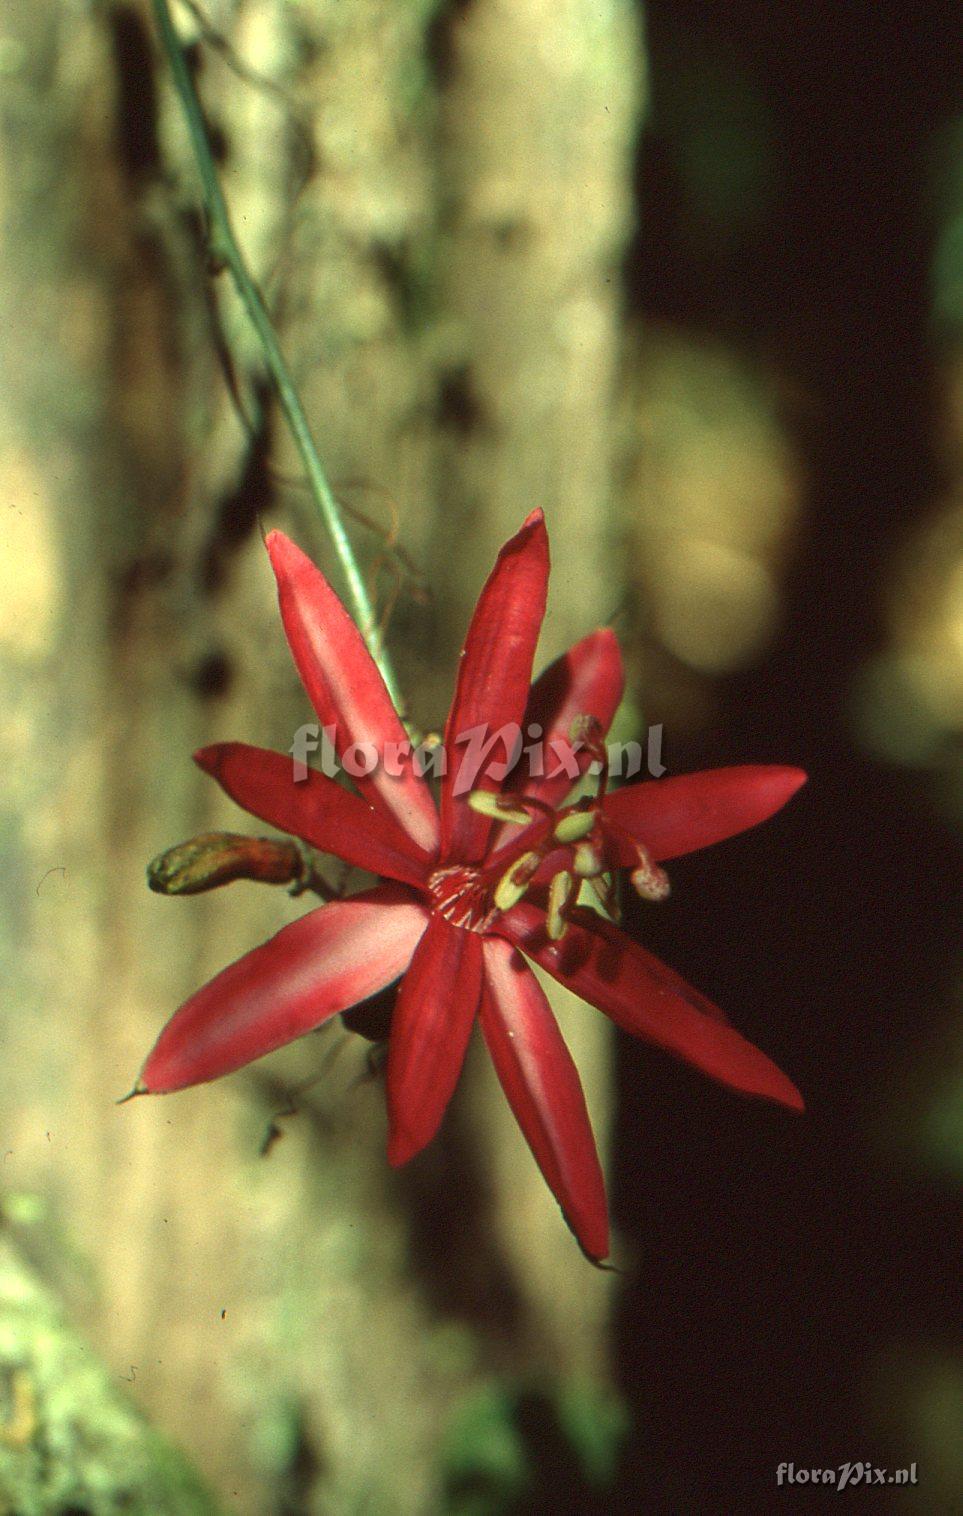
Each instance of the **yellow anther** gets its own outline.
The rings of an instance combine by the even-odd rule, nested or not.
[[[589,835],[594,828],[596,819],[594,813],[590,811],[572,812],[560,818],[555,827],[553,836],[557,842],[566,845],[580,841]]]
[[[532,819],[528,813],[512,806],[508,800],[498,794],[480,790],[469,793],[468,800],[469,807],[480,814],[502,821],[526,826]]]
[[[526,852],[512,864],[498,882],[493,897],[496,908],[501,911],[508,911],[522,899],[542,859],[537,852]]]
[[[573,853],[573,868],[576,875],[581,878],[590,878],[599,874],[603,871],[603,859],[598,849],[592,845],[584,842],[576,846]]]
[[[564,915],[578,887],[571,873],[564,870],[554,875],[550,884],[547,910],[546,925],[548,937],[553,941],[560,941],[564,935],[568,924]]]

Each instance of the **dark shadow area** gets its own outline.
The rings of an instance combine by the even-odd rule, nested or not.
[[[636,1425],[612,1510],[742,1512],[822,1506],[835,1491],[776,1490],[779,1462],[822,1468],[861,1458],[894,1468],[921,1455],[875,1421],[870,1407],[880,1362],[889,1349],[958,1343],[959,1289],[951,1263],[955,1194],[922,1168],[903,1170],[884,1140],[911,1071],[939,1046],[951,1000],[959,930],[959,842],[933,811],[928,777],[874,765],[852,744],[845,707],[860,659],[877,644],[881,566],[935,496],[933,355],[928,346],[930,239],[924,212],[926,165],[934,134],[963,103],[960,19],[942,3],[909,8],[652,0],[647,9],[656,91],[655,143],[640,152],[641,238],[627,275],[637,310],[735,341],[799,379],[811,402],[800,446],[808,482],[806,531],[780,640],[764,664],[727,684],[721,727],[671,751],[674,772],[748,761],[801,763],[812,779],[783,816],[763,830],[672,865],[673,897],[664,907],[635,907],[628,928],[713,999],[799,1083],[810,1109],[801,1119],[729,1096],[622,1036],[619,1040],[619,1112],[614,1189],[618,1223],[634,1256],[617,1328],[621,1371]],[[658,137],[659,59],[699,37],[737,59],[768,104],[778,184],[767,220],[738,246],[689,245],[670,153]],[[873,1490],[873,1511],[904,1508],[906,1491]]]
[[[275,492],[275,483],[269,467],[274,422],[269,385],[263,379],[254,387],[253,410],[258,421],[249,434],[249,445],[241,475],[236,484],[218,503],[216,525],[208,541],[200,570],[203,589],[208,593],[216,593],[224,587],[234,555],[256,529],[261,514],[267,512]],[[224,373],[229,374],[230,364],[227,359]]]
[[[498,1249],[496,1231],[491,1222],[491,1195],[462,1106],[456,1099],[449,1107],[436,1140],[396,1173],[396,1182],[404,1192],[410,1229],[408,1242],[410,1267],[435,1312],[481,1327],[498,1361],[501,1343],[509,1343],[518,1330],[521,1311],[510,1269]],[[346,1029],[370,1041],[373,1077],[383,1078],[387,1059],[387,1041],[398,992],[395,984],[367,999],[341,1017]]]
[[[157,96],[151,40],[143,19],[138,13],[123,4],[110,10],[108,20],[116,70],[116,146],[122,170],[135,189],[144,181],[156,178],[161,173],[161,160],[157,132]]]
[[[435,1312],[480,1327],[493,1366],[512,1366],[512,1345],[517,1337],[522,1311],[511,1271],[501,1253],[492,1221],[490,1186],[478,1159],[473,1135],[456,1100],[447,1111],[441,1132],[431,1145],[396,1173],[404,1194],[409,1223],[409,1267]]]

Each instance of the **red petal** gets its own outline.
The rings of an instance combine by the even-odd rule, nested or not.
[[[455,739],[479,728],[485,741],[510,726],[521,728],[529,692],[533,655],[544,613],[549,565],[547,537],[541,510],[531,513],[519,532],[504,545],[479,598],[465,642],[455,693],[445,730],[446,769],[441,791],[442,857],[472,863],[482,858],[492,821],[469,808],[466,795],[473,789],[497,790],[501,783],[489,777],[489,767],[506,761],[505,742],[498,741],[476,771],[468,772],[471,749]]]
[[[482,1030],[505,1094],[544,1176],[584,1251],[597,1262],[609,1252],[608,1222],[604,1181],[579,1076],[544,993],[521,956],[509,943],[490,936],[484,945],[485,981],[480,1014]]]
[[[751,765],[723,768],[639,783],[608,794],[603,801],[603,814],[644,845],[658,862],[712,845],[764,821],[781,808],[806,780],[806,774],[796,767]]]
[[[499,928],[531,958],[579,996],[598,1008],[624,1029],[671,1052],[726,1085],[745,1093],[761,1096],[798,1110],[805,1108],[799,1092],[764,1054],[740,1036],[706,999],[610,923],[584,908],[573,911],[562,942],[550,942],[545,934],[543,913],[525,901],[501,918]]]
[[[480,934],[452,926],[444,917],[433,915],[404,979],[392,1016],[387,1073],[387,1092],[390,1130],[388,1157],[393,1166],[402,1165],[423,1148],[435,1135],[460,1074],[481,991],[482,959]]]
[[[321,906],[281,930],[271,939],[224,970],[181,1007],[164,1028],[141,1073],[140,1086],[151,1092],[167,1092],[220,1077],[295,1039],[392,982],[405,968],[426,925],[427,913],[405,889],[385,885],[348,899]]]
[[[526,736],[534,723],[542,729],[541,745],[544,776],[531,776],[528,758],[524,754],[502,789],[536,798],[555,808],[576,784],[554,751],[552,743],[567,744],[574,719],[581,714],[596,717],[603,735],[608,731],[623,694],[624,676],[618,642],[610,629],[603,627],[580,641],[544,670],[531,688],[522,726]],[[500,827],[490,847],[495,849],[512,836],[519,836],[517,826]],[[572,755],[581,775],[591,762],[591,754],[584,750]]]
[[[409,741],[382,678],[352,618],[316,566],[281,531],[270,532],[266,543],[278,584],[280,608],[285,631],[300,677],[322,726],[334,726],[334,745],[340,757],[354,744],[371,744],[380,757],[371,774],[354,780],[370,804],[390,813],[420,848],[433,853],[438,842],[438,817],[427,783],[414,772]],[[397,754],[397,775],[390,773],[384,758],[386,744],[392,744],[392,755]]]
[[[416,886],[423,885],[429,860],[390,817],[372,810],[365,801],[315,770],[308,770],[306,778],[295,782],[291,757],[241,743],[223,743],[200,749],[194,756],[196,762],[220,784],[227,794],[248,812],[284,832],[300,838],[321,851],[338,856],[354,866]]]

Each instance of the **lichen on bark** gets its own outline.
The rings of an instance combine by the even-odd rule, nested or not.
[[[98,1516],[218,1516],[214,1499],[180,1453],[145,1422],[116,1378],[65,1321],[61,1309],[8,1242],[0,1240],[0,1510],[7,1516],[50,1516],[50,1512],[83,1511]],[[137,1365],[131,1364],[124,1376],[131,1385],[136,1381]]]

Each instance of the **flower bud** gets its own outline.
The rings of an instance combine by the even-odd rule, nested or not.
[[[218,887],[237,879],[248,879],[277,884],[291,884],[301,880],[304,872],[304,862],[296,843],[286,840],[258,838],[226,833],[208,833],[199,835],[168,850],[152,860],[147,869],[148,884],[153,891],[167,895],[190,895]]]

